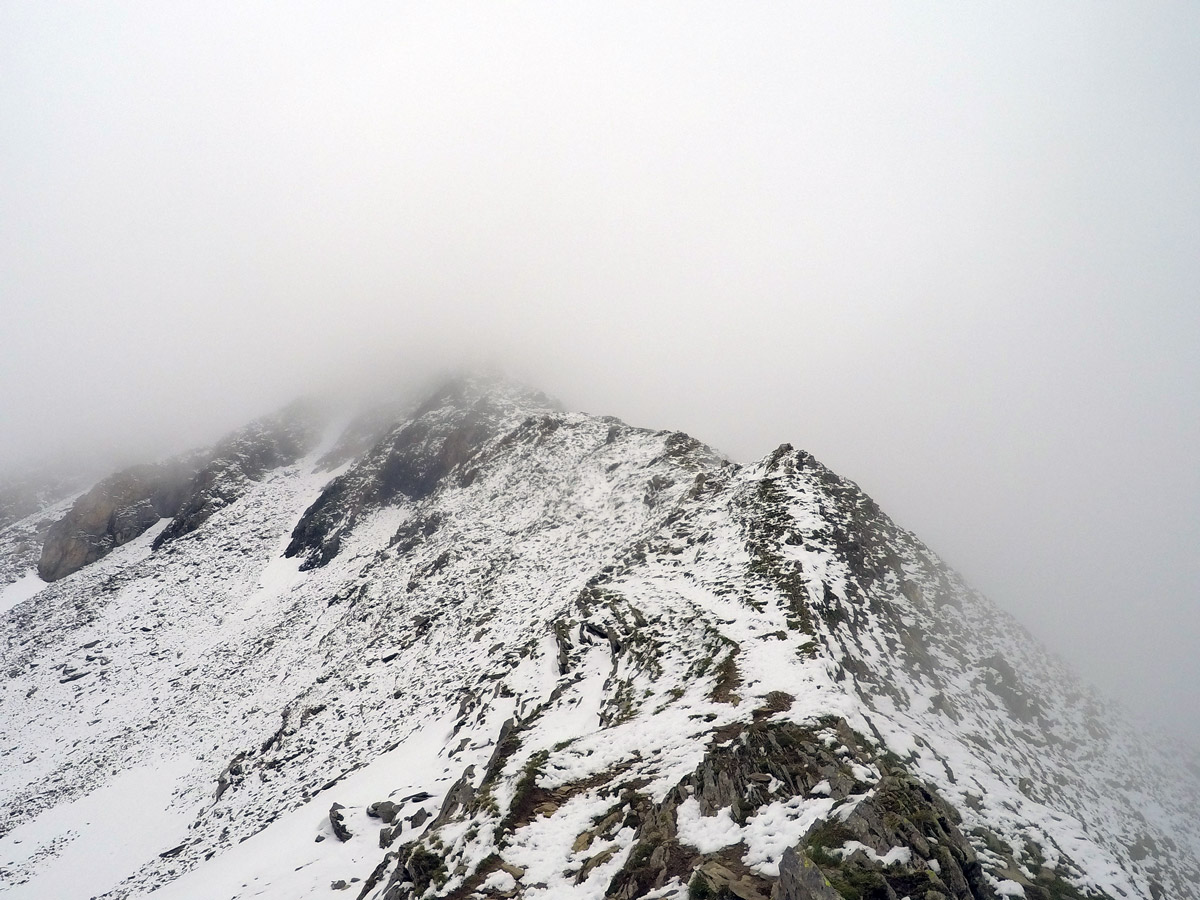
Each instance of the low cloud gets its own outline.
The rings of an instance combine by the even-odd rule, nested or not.
[[[362,3],[336,11],[267,5],[9,5],[0,15],[0,464],[57,458],[118,463],[205,443],[249,418],[315,390],[350,399],[410,384],[441,368],[497,364],[575,407],[649,426],[684,429],[745,461],[790,440],[854,480],[1086,676],[1165,726],[1200,739],[1194,684],[1200,683],[1200,522],[1200,312],[1195,234],[1200,233],[1200,15],[1191,3],[1132,9],[1012,7],[985,9],[722,7],[717,5],[454,7]]]

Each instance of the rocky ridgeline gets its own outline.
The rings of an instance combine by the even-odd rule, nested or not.
[[[898,900],[905,897],[927,900],[994,900],[996,874],[1018,885],[1029,900],[1085,900],[1086,896],[1046,865],[1028,877],[999,837],[980,828],[973,836],[993,848],[990,880],[962,825],[962,817],[933,787],[910,774],[901,761],[851,729],[845,720],[829,717],[805,726],[771,720],[792,705],[791,696],[771,694],[748,722],[730,724],[714,731],[702,762],[658,802],[651,801],[638,780],[625,780],[621,769],[548,790],[536,786],[545,755],[532,757],[499,830],[501,845],[517,831],[554,814],[573,798],[593,791],[605,800],[604,806],[571,841],[579,861],[573,875],[578,884],[616,855],[610,846],[588,857],[588,850],[610,844],[623,829],[633,829],[632,848],[605,887],[603,897],[628,900],[663,894],[672,883],[685,885],[690,900]],[[492,853],[454,890],[438,891],[449,879],[451,860],[439,851],[436,829],[457,812],[459,819],[477,815],[491,802],[498,768],[494,759],[476,793],[459,786],[442,817],[422,840],[409,842],[390,853],[358,895],[369,896],[390,868],[391,874],[380,900],[403,900],[423,896],[506,900],[526,894],[525,872]],[[821,813],[797,840],[781,847],[773,867],[746,865],[754,850],[736,835],[774,804],[817,808]],[[727,835],[697,835],[697,822],[723,819],[731,826]],[[509,731],[510,750],[520,733]]]
[[[660,529],[646,533],[588,581],[569,619],[553,623],[561,682],[554,695],[495,736],[495,752],[480,776],[466,771],[426,833],[389,853],[359,892],[362,899],[555,897],[555,886],[530,870],[530,833],[565,832],[561,876],[595,896],[829,900],[987,900],[1018,895],[1034,900],[1128,897],[1131,880],[1101,890],[1095,876],[1114,863],[1108,854],[1075,858],[1079,847],[1052,826],[1072,814],[1122,835],[1111,846],[1142,879],[1139,894],[1156,900],[1190,896],[1200,871],[1175,838],[1194,844],[1195,795],[1176,798],[1153,786],[1168,761],[1179,784],[1191,784],[1184,760],[1145,761],[1108,709],[1042,656],[1031,638],[970,591],[911,535],[894,525],[864,493],[804,453],[784,445],[756,468],[702,468]],[[622,753],[546,725],[577,701],[568,692],[583,647],[607,646],[612,660],[597,721],[619,747],[621,728],[636,722],[639,736]],[[706,704],[694,704],[686,726],[707,749],[690,775],[663,787],[663,766],[682,723],[668,720],[673,703],[684,707],[696,681],[707,686]],[[833,688],[858,702],[857,731],[838,715],[790,720],[798,676],[810,695]],[[1153,824],[1129,804],[1132,797],[1156,795],[1172,812]],[[595,755],[603,761],[573,781],[554,776]],[[1091,785],[1097,775],[1109,792],[1122,783],[1131,794],[1099,799]],[[741,620],[762,617],[758,629],[730,629]],[[682,599],[707,594],[708,604]]]
[[[181,483],[152,470],[100,484],[63,518],[86,556],[97,543],[109,556],[14,608],[4,620],[0,728],[0,796],[12,830],[152,757],[192,760],[168,792],[183,824],[101,896],[116,900],[163,888],[165,898],[199,900],[238,894],[250,876],[235,877],[224,894],[209,886],[240,846],[279,860],[278,871],[254,870],[264,896],[315,897],[343,889],[364,900],[558,900],[562,898],[800,900],[1197,900],[1200,773],[1195,757],[1137,732],[850,482],[786,444],[754,465],[738,466],[688,436],[564,411],[538,393],[496,381],[465,379],[447,385],[399,421],[377,409],[352,422],[317,463],[315,420],[300,412],[246,428],[197,460]],[[156,554],[116,544],[169,515]],[[14,883],[36,876],[37,858],[0,867]],[[337,859],[340,872],[298,882]],[[387,789],[354,787],[366,773]]]

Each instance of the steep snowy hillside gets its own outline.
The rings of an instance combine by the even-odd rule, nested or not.
[[[230,899],[261,897],[789,898],[1200,898],[1200,759],[1138,734],[853,485],[786,444],[757,465],[739,467],[688,436],[560,410],[544,396],[500,381],[456,380],[400,419],[375,411],[321,437],[319,421],[296,411],[238,434],[193,467],[171,512],[29,596],[36,556],[27,553],[3,621],[0,736],[0,897]],[[91,493],[40,514],[78,528]],[[93,528],[82,539],[89,547],[116,532]],[[129,500],[150,520],[151,495]]]

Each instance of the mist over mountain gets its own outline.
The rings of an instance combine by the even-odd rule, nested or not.
[[[201,446],[302,394],[409,382],[408,373],[499,361],[513,376],[554,391],[570,406],[697,433],[743,463],[786,438],[848,474],[1091,679],[1166,726],[1198,739],[1200,532],[1200,308],[1195,301],[1200,223],[1200,26],[1195,5],[927,10],[607,4],[569,10],[538,2],[503,13],[475,4],[453,9],[365,2],[346,10],[182,2],[159,8],[119,2],[98,6],[9,5],[0,15],[0,468],[57,460],[94,475]]]
[[[38,892],[69,885],[73,848],[102,846],[64,826],[128,797],[182,794],[128,819],[142,888],[214,855],[228,879],[280,878],[226,856],[229,846],[332,779],[392,746],[414,773],[402,816],[439,816],[469,763],[476,775],[419,848],[444,860],[446,890],[527,891],[574,870],[581,891],[639,893],[703,867],[711,890],[775,891],[784,848],[755,838],[781,822],[794,863],[848,861],[887,880],[891,850],[934,861],[941,857],[875,821],[801,843],[797,816],[821,795],[842,809],[867,789],[816,775],[842,757],[908,787],[871,795],[942,820],[968,891],[1011,880],[1027,892],[1081,890],[1179,893],[1157,873],[1184,845],[1168,823],[1143,831],[1097,795],[1139,810],[1188,773],[1187,747],[1200,746],[1200,303],[1200,9],[1194,4],[973,8],[612,3],[507,7],[360,2],[340,7],[115,0],[105,4],[9,4],[0,9],[0,563],[7,658],[5,811],[47,860]],[[575,769],[530,716],[598,742],[657,717],[593,675],[631,667],[629,652],[687,698],[661,697],[675,733],[710,724],[733,743],[690,732],[680,769]],[[666,548],[672,502],[703,557],[696,516],[722,519],[720,578],[698,600],[659,559],[629,560],[642,529]],[[596,852],[546,845],[517,794],[556,810],[603,800],[580,782],[604,774],[639,796],[571,835]],[[503,399],[451,443],[418,409],[458,373],[500,373]],[[454,672],[383,686],[395,664],[438,668],[477,638],[491,572],[512,555],[521,575],[503,589],[508,629]],[[327,716],[370,717],[348,699],[351,683],[379,702],[478,704],[448,725],[471,740],[452,755],[437,722],[410,726],[393,708],[342,733]],[[389,773],[345,796],[353,867],[323,856],[333,882],[368,864],[365,809],[401,787]],[[724,686],[713,667],[756,665],[764,615],[789,649],[815,645],[751,689]],[[226,786],[182,851],[144,867],[185,806],[211,793],[214,764]],[[781,611],[797,582],[760,559],[777,537],[813,591],[808,619]],[[580,448],[637,459],[658,486],[595,468]],[[500,868],[479,875],[486,842],[454,833],[495,813]],[[851,704],[804,705],[809,665],[823,671]],[[585,603],[575,589],[618,559],[624,583]],[[413,467],[386,437],[407,422],[412,447],[450,447]],[[570,685],[499,662],[557,659],[563,649]],[[476,609],[461,621],[436,620],[439,584]],[[380,621],[404,636],[366,661],[355,655]],[[541,854],[545,875],[499,851],[518,834]],[[429,875],[393,856],[377,893]],[[0,882],[41,870],[39,860],[10,854]],[[848,478],[887,518],[851,514]],[[512,695],[484,699],[473,680],[485,672]],[[308,676],[345,680],[335,702],[321,695]],[[701,472],[725,486],[717,499],[687,485]],[[805,775],[771,748],[804,746]],[[379,553],[362,595],[350,569]],[[480,447],[491,453],[473,485],[462,483]],[[970,789],[953,757],[961,752],[984,786]],[[652,877],[630,862],[658,841]],[[631,649],[622,635],[646,627],[654,646]],[[943,569],[962,605],[939,606]],[[779,533],[745,531],[775,508]],[[680,851],[653,823],[699,840]],[[864,541],[883,555],[866,570],[854,547]],[[656,428],[705,442],[668,447]],[[446,750],[436,763],[411,749],[418,742]],[[565,643],[526,650],[547,628]],[[1048,884],[1023,835],[1057,874]],[[895,745],[901,727],[932,746]],[[526,417],[561,424],[517,434]],[[760,797],[751,774],[783,783]],[[279,825],[270,847],[299,847]],[[32,715],[62,728],[19,730]],[[473,489],[470,511],[444,504]],[[901,700],[879,693],[895,672]],[[665,623],[696,642],[677,647]]]

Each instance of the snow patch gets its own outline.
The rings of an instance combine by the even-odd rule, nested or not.
[[[175,779],[191,767],[192,759],[158,760],[120,773],[107,784],[73,802],[52,808],[0,838],[0,849],[7,867],[27,873],[28,881],[11,886],[4,893],[5,900],[88,900],[114,887],[142,865],[146,858],[170,849],[185,840],[190,811],[171,804]]]
[[[46,582],[42,581],[34,569],[23,575],[15,581],[0,588],[0,613],[4,613],[21,603],[33,597],[44,588],[48,586]]]
[[[731,807],[724,807],[712,816],[705,816],[701,814],[698,801],[693,796],[680,804],[677,810],[677,824],[679,840],[683,843],[694,847],[702,853],[712,853],[742,841],[742,829],[732,820]]]
[[[779,862],[785,850],[799,843],[817,823],[824,820],[833,808],[835,801],[830,798],[810,799],[794,797],[786,801],[777,801],[759,809],[747,822],[744,832],[744,839],[748,849],[743,858],[743,863],[758,873],[772,877],[779,877]]]
[[[398,747],[279,818],[253,836],[152,893],[154,900],[231,900],[236,897],[325,897],[333,880],[346,880],[370,869],[380,855],[377,842],[381,821],[366,815],[368,805],[391,796],[398,798],[421,791],[434,792],[433,804],[439,803],[446,783],[437,781],[445,766],[438,753],[451,729],[451,720],[442,717],[414,731]],[[328,811],[334,801],[344,804],[343,819],[353,837],[343,844],[332,835]],[[404,839],[409,841],[421,833],[405,823]],[[418,805],[402,807],[401,816],[410,815]],[[90,888],[78,896],[83,900],[94,893]]]
[[[907,865],[911,862],[912,852],[910,847],[894,847],[881,856],[872,848],[860,842],[851,840],[846,842],[841,848],[830,850],[831,855],[835,855],[846,858],[861,850],[870,861],[886,866],[899,864]]]

